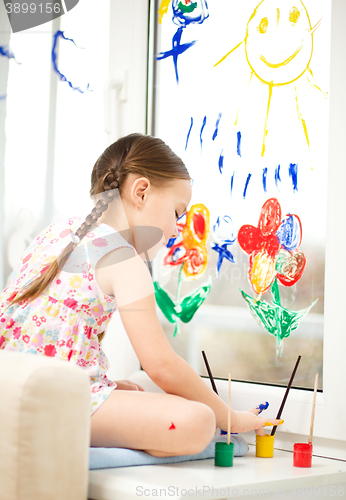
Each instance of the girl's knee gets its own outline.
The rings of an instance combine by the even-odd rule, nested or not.
[[[199,453],[205,449],[213,438],[215,434],[216,428],[216,418],[214,413],[210,407],[202,403],[194,402],[195,407],[193,410],[195,414],[191,422],[194,422],[193,429],[191,432],[193,438],[191,444],[193,450],[190,454],[195,454]]]

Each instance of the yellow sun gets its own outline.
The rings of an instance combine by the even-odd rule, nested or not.
[[[265,150],[265,142],[268,131],[267,124],[273,87],[277,87],[293,83],[306,73],[310,83],[320,90],[313,80],[313,75],[309,66],[313,52],[313,33],[319,25],[320,21],[312,28],[307,9],[301,0],[296,0],[292,3],[287,1],[278,3],[278,0],[262,0],[256,7],[247,22],[245,38],[217,62],[214,67],[222,62],[244,42],[246,59],[251,70],[250,83],[253,75],[269,87],[269,94],[264,129],[261,155],[264,156]],[[294,86],[296,104],[298,116],[303,128],[307,144],[309,147],[309,140],[307,128],[299,107],[296,89]]]

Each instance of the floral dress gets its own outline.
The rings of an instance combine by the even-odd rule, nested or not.
[[[97,262],[110,251],[122,247],[134,248],[120,234],[106,224],[95,225],[92,229],[74,249],[60,272],[40,296],[30,302],[26,301],[14,304],[8,307],[9,302],[27,285],[36,278],[51,261],[61,253],[71,240],[71,231],[75,232],[83,221],[79,218],[72,218],[67,221],[53,224],[41,232],[28,247],[15,270],[7,287],[0,297],[0,349],[48,356],[74,363],[86,372],[90,378],[91,404],[91,415],[95,412],[115,388],[117,384],[107,378],[108,360],[101,348],[97,335],[104,332],[116,308],[115,298],[104,294],[99,288],[95,278],[95,270]]]

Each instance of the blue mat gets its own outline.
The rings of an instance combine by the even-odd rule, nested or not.
[[[188,461],[214,458],[215,452],[215,442],[227,442],[227,435],[219,435],[217,434],[206,448],[201,453],[193,455],[188,455],[169,457],[161,457],[163,458],[154,457],[143,451],[121,448],[108,448],[90,447],[89,458],[89,470],[98,469],[122,467],[161,464],[167,464]],[[234,456],[244,456],[248,451],[248,446],[243,437],[236,434],[231,436],[231,440],[234,444]]]

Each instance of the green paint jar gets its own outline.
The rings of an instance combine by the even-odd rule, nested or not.
[[[230,443],[229,445],[225,442],[216,442],[215,445],[215,466],[228,467],[232,467],[233,465],[234,447],[234,443]]]

